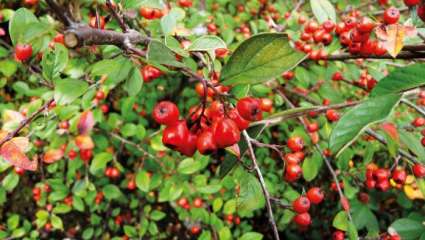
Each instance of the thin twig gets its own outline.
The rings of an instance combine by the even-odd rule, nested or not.
[[[405,104],[410,107],[414,109],[420,114],[423,116],[425,116],[425,110],[418,106],[408,100],[404,98],[400,101],[404,104]]]
[[[49,107],[49,105],[55,100],[53,99],[52,99],[48,101],[43,105],[36,111],[30,116],[21,121],[18,127],[13,131],[8,133],[6,137],[3,138],[0,142],[0,146],[1,146],[5,143],[10,140],[14,137],[17,136],[22,129],[29,124],[42,112]]]
[[[266,207],[268,212],[269,220],[269,221],[272,226],[272,228],[275,240],[279,240],[280,239],[276,223],[275,221],[270,199],[270,195],[268,191],[262,174],[258,164],[257,161],[253,148],[252,143],[252,139],[245,130],[242,133],[247,143],[248,148],[250,156],[252,160],[253,164],[255,170],[261,186],[266,202]]]
[[[138,144],[129,140],[124,138],[117,134],[112,132],[109,132],[109,135],[113,137],[126,144],[130,145],[134,147],[141,152],[142,152],[146,155],[150,157],[155,159],[156,157],[148,152],[147,150],[142,147]]]
[[[120,17],[117,12],[112,3],[111,0],[106,0],[106,4],[110,11],[112,15],[118,23],[121,28],[123,31],[124,32],[128,32],[128,27],[124,21],[123,17]]]

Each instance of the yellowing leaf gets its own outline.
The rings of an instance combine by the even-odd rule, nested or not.
[[[79,149],[83,149],[81,150],[88,149],[93,149],[94,147],[94,143],[91,137],[87,135],[80,135],[75,138],[75,142]]]
[[[399,54],[403,47],[405,38],[416,34],[416,28],[411,26],[406,26],[399,24],[392,24],[387,26],[384,28],[377,28],[376,33],[379,40],[390,55],[395,58]]]
[[[19,167],[26,170],[35,171],[37,168],[37,161],[30,161],[23,151],[18,147],[14,141],[7,141],[1,146],[0,151],[0,156],[2,157],[8,162],[14,166]]]
[[[64,151],[61,149],[51,149],[47,151],[46,151],[43,157],[43,162],[48,163],[53,163],[61,159],[62,159],[63,155],[64,155]]]

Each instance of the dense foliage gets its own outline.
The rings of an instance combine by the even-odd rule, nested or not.
[[[383,0],[375,1],[347,0],[195,0],[106,0],[0,0],[0,109],[2,116],[0,135],[0,239],[61,239],[67,237],[78,239],[235,239],[247,240],[268,239],[425,239],[425,89],[425,64],[425,2],[420,0]]]

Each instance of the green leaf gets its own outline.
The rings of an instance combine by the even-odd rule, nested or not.
[[[232,235],[230,229],[228,227],[224,227],[219,230],[219,239],[222,240],[228,240],[232,239]]]
[[[115,85],[128,78],[130,72],[133,67],[132,62],[126,58],[122,57],[118,57],[114,59],[107,59],[100,61],[93,65],[91,72],[92,76],[97,76],[108,75],[106,82],[105,80],[105,85]]]
[[[173,7],[169,13],[161,19],[161,27],[164,34],[165,35],[171,35],[175,34],[175,33],[177,26],[178,21],[180,21],[184,19],[185,15],[185,11],[180,8],[176,7]]]
[[[8,218],[7,221],[7,226],[9,230],[11,230],[15,229],[19,226],[19,222],[20,218],[19,215],[15,214],[14,214]]]
[[[108,162],[112,160],[113,156],[111,153],[105,152],[101,152],[103,153],[96,154],[93,160],[90,165],[90,173],[94,175],[102,170],[104,170]]]
[[[402,218],[397,220],[390,225],[390,229],[391,229],[398,233],[403,240],[409,240],[418,239],[423,232],[425,232],[425,226],[421,222],[406,218]]]
[[[349,222],[348,225],[348,236],[350,240],[358,240],[358,233],[356,228],[352,222]]]
[[[187,158],[185,159],[179,163],[177,170],[179,173],[184,174],[188,174],[186,175],[192,174],[199,170],[201,167],[201,163],[200,161],[196,161],[192,158]]]
[[[238,179],[240,186],[240,192],[238,200],[238,210],[243,211],[253,211],[264,207],[265,201],[264,196],[262,192],[261,186],[258,180],[255,176],[250,174],[243,170],[240,170],[240,175],[236,177]]]
[[[48,80],[52,80],[60,75],[60,74],[65,68],[68,62],[68,50],[61,44],[57,44],[55,45],[55,49],[56,50],[47,52],[43,57],[41,64],[42,68],[42,76]]]
[[[63,223],[60,217],[56,216],[57,215],[52,215],[51,218],[51,223],[53,227],[53,228],[62,230],[63,228]]]
[[[147,57],[148,61],[160,64],[168,65],[178,67],[184,67],[183,63],[177,61],[175,57],[175,53],[173,51],[160,41],[155,40],[150,42],[148,48]]]
[[[149,191],[149,187],[150,185],[151,179],[146,171],[142,170],[137,173],[135,181],[136,181],[136,186],[142,191],[147,192]]]
[[[403,144],[408,148],[418,157],[418,161],[419,161],[425,164],[425,149],[422,145],[419,138],[415,134],[411,133],[408,132],[404,130],[400,130],[399,133],[400,139]]]
[[[36,17],[32,12],[25,8],[20,8],[13,14],[12,18],[9,23],[9,33],[13,44],[15,45],[18,43],[24,42],[24,38],[25,32],[29,30],[28,26],[33,24],[38,23],[38,19]]]
[[[318,174],[323,162],[323,160],[321,156],[319,154],[315,153],[312,157],[308,158],[307,159],[303,161],[302,168],[303,172],[303,176],[306,181],[312,181],[317,175]]]
[[[329,0],[310,0],[310,2],[311,8],[313,12],[319,23],[323,23],[327,20],[332,20],[335,24],[336,20],[336,14],[335,9],[332,4]]]
[[[336,228],[343,231],[347,231],[349,222],[348,219],[347,215],[345,211],[339,211],[335,217],[334,217],[332,225]]]
[[[10,77],[15,74],[15,73],[17,69],[17,63],[13,61],[9,60],[4,60],[0,61],[0,71],[4,76],[9,77]]]
[[[220,38],[214,35],[205,35],[207,36],[202,36],[198,38],[189,46],[188,50],[191,51],[209,51],[214,50],[220,48],[227,48],[226,43]]]
[[[386,119],[393,109],[398,103],[401,97],[399,94],[391,94],[375,98],[368,99],[350,110],[338,121],[331,134],[329,141],[329,147],[332,152],[337,153],[337,157],[341,153],[343,149],[347,147],[358,138],[357,137],[370,125]]]
[[[237,239],[239,240],[259,240],[263,239],[263,235],[259,233],[255,232],[248,232],[244,234],[239,238]]]
[[[143,84],[143,80],[140,72],[139,69],[135,68],[133,68],[131,72],[129,77],[125,82],[123,86],[124,90],[126,90],[130,97],[131,96],[135,96],[139,93],[142,88]]]
[[[19,176],[13,172],[10,172],[2,181],[2,185],[7,192],[11,191],[16,187],[19,182]]]
[[[110,199],[108,200],[119,198],[121,195],[122,197],[122,192],[120,190],[117,186],[112,184],[107,184],[109,185],[104,186],[102,191],[103,191],[105,198]]]
[[[369,96],[381,96],[387,94],[394,93],[398,93],[403,91],[421,86],[425,84],[425,80],[423,77],[425,74],[425,64],[419,63],[405,67],[397,68],[385,77],[379,81],[377,85],[373,89]]]
[[[67,78],[69,79],[64,79],[56,80],[55,83],[54,98],[57,105],[63,105],[68,104],[72,102],[76,99],[84,94],[84,93],[88,88],[88,84],[87,82],[75,79]]]
[[[150,219],[155,220],[153,221],[158,221],[164,218],[165,216],[166,218],[166,214],[164,212],[156,210],[154,210],[150,215]]]
[[[234,85],[259,83],[267,81],[279,76],[284,72],[293,68],[301,62],[305,58],[305,54],[294,50],[289,44],[289,40],[285,34],[277,33],[265,33],[263,34],[255,35],[242,43],[234,52],[227,63],[222,70],[221,76],[223,80],[223,85]]]

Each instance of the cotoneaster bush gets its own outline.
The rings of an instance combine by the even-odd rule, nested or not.
[[[233,239],[248,240],[271,239],[407,239],[425,239],[425,89],[424,40],[425,2],[420,0],[389,1],[301,0],[196,1],[126,0],[116,1],[0,0],[0,111],[2,115],[0,135],[0,239]]]

